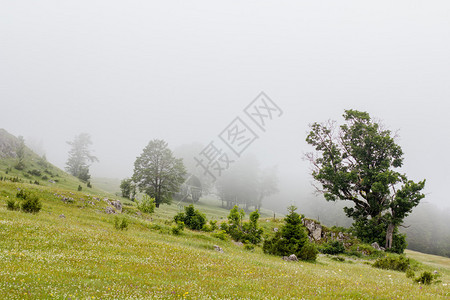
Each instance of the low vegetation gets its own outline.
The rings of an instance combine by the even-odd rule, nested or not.
[[[229,234],[233,240],[238,242],[242,242],[246,244],[251,244],[255,245],[261,243],[261,238],[263,231],[258,225],[258,221],[260,214],[256,211],[252,212],[248,222],[244,222],[245,213],[243,209],[239,209],[238,206],[234,206],[230,211],[230,213],[228,216],[228,223],[222,223],[220,228],[225,232]]]
[[[17,182],[1,181],[0,187],[0,257],[2,264],[0,275],[0,294],[7,299],[70,299],[101,299],[210,298],[305,298],[312,299],[335,298],[383,298],[387,295],[396,298],[447,298],[450,294],[450,260],[441,257],[438,265],[429,265],[438,258],[412,253],[406,255],[419,255],[424,264],[417,270],[418,278],[407,278],[404,273],[370,267],[371,256],[349,256],[335,261],[334,256],[318,255],[315,262],[286,262],[281,259],[282,254],[268,255],[264,253],[264,236],[271,241],[278,234],[271,229],[279,226],[279,235],[287,237],[289,232],[298,232],[285,220],[268,218],[261,220],[254,213],[249,220],[242,218],[242,224],[255,224],[249,227],[263,230],[260,244],[236,245],[226,231],[217,228],[223,223],[230,224],[228,217],[232,212],[199,203],[194,207],[184,209],[184,215],[204,214],[206,220],[202,227],[209,226],[207,231],[184,229],[184,222],[173,222],[178,207],[162,206],[152,214],[140,212],[135,203],[122,199],[123,206],[122,214],[105,214],[105,208],[111,206],[105,197],[82,190],[49,187]],[[23,202],[22,195],[36,195],[43,206],[38,214],[19,213],[8,209],[11,198],[16,203]],[[433,274],[435,268],[441,275],[441,283],[434,279],[428,284],[426,272]],[[222,248],[224,253],[216,251],[215,246]]]
[[[145,194],[144,193],[141,200],[135,199],[136,205],[139,210],[144,213],[153,213],[155,209],[155,199]]]
[[[115,229],[120,230],[126,230],[128,227],[128,221],[126,217],[124,217],[120,218],[116,216],[114,219],[114,225]]]
[[[205,226],[207,221],[205,215],[198,210],[195,209],[193,205],[190,205],[185,207],[185,212],[181,212],[174,217],[174,221],[179,224],[182,223],[188,227],[189,229],[196,230],[201,230]]]
[[[305,227],[302,225],[301,216],[295,212],[297,207],[292,206],[288,208],[289,213],[284,220],[285,224],[281,228],[275,235],[274,237],[266,239],[263,246],[263,251],[269,254],[283,256],[288,256],[294,254],[301,260],[315,261],[317,257],[318,252],[315,245],[309,242]]]
[[[388,256],[380,258],[377,259],[373,265],[374,267],[382,269],[386,269],[405,272],[410,266],[410,262],[409,259],[402,255],[398,255],[396,256],[392,255],[388,255]]]

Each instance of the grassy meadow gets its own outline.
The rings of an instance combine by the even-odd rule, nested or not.
[[[421,270],[438,271],[441,275],[441,282],[430,285],[417,284],[400,272],[376,269],[371,266],[370,261],[345,256],[345,262],[334,261],[331,256],[320,255],[316,262],[285,262],[281,258],[263,254],[260,246],[251,251],[228,240],[220,240],[207,233],[185,230],[179,237],[171,234],[171,217],[181,209],[176,205],[164,205],[152,215],[139,214],[131,202],[121,199],[124,208],[120,218],[125,217],[129,222],[128,230],[121,231],[114,229],[114,218],[118,215],[108,215],[103,211],[107,204],[104,200],[105,195],[97,195],[89,191],[78,192],[61,187],[47,186],[1,181],[0,186],[0,298],[7,299],[291,299],[446,299],[450,298],[450,259],[408,251],[407,256],[419,261]],[[31,214],[6,210],[6,199],[13,197],[20,187],[35,192],[42,198],[43,208],[38,214]],[[214,205],[214,200],[205,200],[195,206],[209,217],[219,220],[226,218],[228,211]],[[263,227],[270,227],[272,220],[268,211],[265,219],[261,220]],[[74,203],[63,202],[62,197],[74,198]],[[214,245],[220,246],[224,253],[215,250]]]

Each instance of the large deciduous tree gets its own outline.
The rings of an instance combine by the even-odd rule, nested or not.
[[[87,133],[82,133],[74,137],[73,141],[66,142],[71,146],[69,153],[69,157],[66,163],[66,170],[72,175],[78,178],[83,181],[88,181],[90,178],[89,171],[90,163],[98,161],[97,157],[93,156],[89,147],[92,143],[90,135]]]
[[[346,110],[344,116],[346,123],[338,127],[335,121],[320,124],[316,123],[310,125],[311,130],[306,139],[309,144],[315,147],[316,153],[311,152],[306,154],[306,158],[310,161],[312,168],[312,177],[322,185],[316,187],[324,196],[327,201],[347,200],[352,202],[353,206],[344,208],[346,215],[354,219],[354,227],[359,238],[366,242],[373,242],[384,243],[386,248],[396,252],[402,252],[406,246],[404,236],[398,234],[397,230],[405,218],[420,201],[425,196],[421,192],[425,184],[425,180],[416,183],[407,179],[406,175],[395,170],[403,165],[403,153],[401,147],[396,143],[389,130],[385,130],[379,123],[373,121],[367,113],[354,110]]]
[[[173,195],[179,191],[181,185],[183,184],[186,172],[182,160],[175,158],[167,143],[162,140],[155,139],[149,142],[147,146],[143,150],[142,154],[135,160],[133,179],[140,191],[155,199],[155,204],[157,209],[161,203],[170,203]]]

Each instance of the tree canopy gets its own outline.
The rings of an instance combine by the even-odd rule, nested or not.
[[[385,247],[391,249],[395,243],[401,252],[407,246],[402,238],[397,232],[398,226],[402,224],[403,220],[421,200],[424,196],[421,192],[425,184],[425,180],[416,183],[408,179],[406,175],[395,170],[403,165],[403,152],[401,148],[395,141],[390,131],[385,129],[378,123],[373,121],[367,112],[362,112],[354,110],[346,110],[344,115],[345,123],[338,127],[335,121],[330,121],[321,124],[317,123],[310,125],[311,130],[306,139],[309,144],[315,147],[316,153],[311,152],[306,154],[306,158],[310,161],[312,168],[312,177],[321,184],[316,188],[323,193],[326,201],[348,200],[352,202],[354,206],[344,208],[346,215],[354,219],[354,226],[359,237],[368,242],[376,241],[380,243],[384,236]]]
[[[87,181],[90,179],[89,170],[90,163],[98,161],[97,157],[93,156],[89,147],[92,143],[90,135],[86,133],[82,133],[74,137],[73,141],[66,142],[71,146],[69,153],[69,157],[66,163],[66,170],[72,175],[78,178],[83,181]]]
[[[157,208],[162,203],[170,203],[173,195],[179,191],[181,185],[183,184],[186,172],[182,160],[175,158],[167,143],[163,140],[156,139],[149,142],[147,146],[143,150],[142,154],[136,159],[134,166],[134,173],[132,178],[138,187],[140,191],[145,193],[155,199],[155,204]]]

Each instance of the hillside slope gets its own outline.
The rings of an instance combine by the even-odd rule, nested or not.
[[[163,205],[154,215],[137,214],[133,205],[125,204],[120,219],[125,217],[129,222],[129,230],[123,231],[114,229],[114,219],[118,216],[105,213],[106,202],[93,194],[31,184],[7,182],[2,181],[0,187],[0,295],[8,299],[153,299],[157,298],[228,299],[286,299],[291,298],[324,299],[328,298],[379,299],[391,298],[444,299],[450,297],[450,259],[442,258],[437,262],[435,257],[411,252],[406,254],[423,261],[423,270],[437,270],[442,276],[441,283],[425,286],[414,283],[401,272],[374,269],[366,260],[347,258],[342,263],[321,255],[316,263],[300,262],[286,262],[277,257],[263,254],[260,247],[250,251],[229,241],[223,241],[204,233],[185,230],[181,236],[172,235],[169,208],[176,211],[176,207]],[[43,201],[43,208],[37,215],[6,210],[6,199],[14,197],[18,188],[37,193]],[[72,202],[62,201],[64,195],[70,195]],[[215,251],[214,245],[220,246],[225,253]],[[218,210],[213,212],[220,218]]]
[[[17,151],[19,144],[19,139],[9,133],[5,130],[0,128],[0,179],[10,181],[18,181],[24,183],[32,183],[38,185],[49,186],[77,190],[80,185],[82,190],[107,196],[110,194],[94,186],[90,189],[86,183],[73,176],[70,175],[47,161],[44,157],[40,157],[27,147],[25,147],[24,156],[24,169],[17,169],[16,166],[18,162]]]

